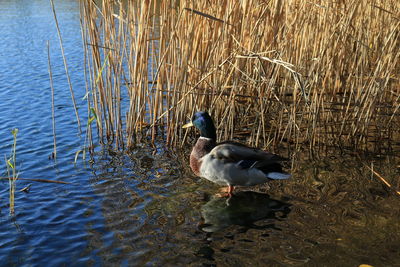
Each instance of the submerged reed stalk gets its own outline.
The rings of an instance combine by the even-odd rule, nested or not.
[[[312,149],[322,145],[348,146],[363,149],[377,148],[383,143],[386,147],[395,145],[392,140],[400,140],[400,90],[398,73],[400,73],[400,22],[399,18],[400,2],[396,0],[381,1],[369,0],[307,2],[299,0],[289,1],[276,0],[214,1],[119,1],[103,0],[100,7],[93,1],[81,1],[83,33],[90,79],[90,95],[88,103],[96,115],[97,130],[102,143],[114,143],[117,148],[131,147],[147,134],[154,140],[160,133],[165,134],[165,140],[168,145],[179,144],[186,134],[180,127],[197,110],[208,110],[213,114],[221,139],[245,137],[251,145],[271,146],[286,143],[296,146],[307,145]]]

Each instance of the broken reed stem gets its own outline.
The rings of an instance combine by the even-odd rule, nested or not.
[[[188,133],[179,128],[196,110],[208,110],[217,121],[219,138],[235,138],[238,130],[245,128],[251,129],[246,137],[252,145],[275,146],[286,142],[297,147],[308,145],[310,149],[327,145],[344,146],[368,149],[379,141],[400,138],[400,89],[398,76],[400,65],[397,59],[400,54],[399,35],[400,24],[395,11],[400,9],[400,2],[393,0],[382,2],[378,7],[365,0],[357,1],[357,5],[347,5],[342,2],[326,2],[324,6],[298,0],[290,1],[273,0],[267,2],[258,0],[234,1],[150,1],[119,3],[109,0],[103,0],[100,8],[92,1],[83,1],[81,10],[84,32],[85,53],[89,58],[88,63],[92,96],[88,102],[96,111],[98,135],[118,147],[132,147],[148,134],[153,142],[159,133],[165,134],[165,143],[176,146]]]
[[[48,68],[49,76],[51,91],[51,96],[52,114],[52,118],[53,138],[53,148],[52,159],[53,157],[56,161],[57,154],[56,137],[56,129],[55,116],[54,97],[54,90],[52,73],[50,55],[50,46],[49,41],[47,41],[47,45],[48,63]]]
[[[62,54],[65,71],[68,83],[72,101],[77,121],[78,129],[79,129],[79,133],[81,133],[81,126],[79,116],[77,109],[75,98],[70,77],[67,63],[64,51],[64,48],[61,34],[57,18],[53,0],[50,0],[51,5],[54,18],[56,26],[58,36],[60,45],[61,53]]]
[[[399,195],[400,195],[400,191],[399,191],[395,188],[383,177],[372,168],[370,167],[364,163],[363,162],[364,166],[365,166],[380,180],[388,187],[393,190],[393,191]]]

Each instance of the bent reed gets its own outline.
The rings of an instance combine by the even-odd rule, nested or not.
[[[400,135],[400,60],[400,0],[309,1],[255,0],[229,1],[184,0],[180,1],[118,1],[105,0],[101,1],[81,1],[82,34],[84,40],[88,82],[88,113],[95,113],[98,135],[102,143],[114,144],[118,148],[130,148],[146,134],[153,140],[161,133],[169,146],[183,141],[187,132],[180,127],[198,110],[208,110],[215,119],[220,140],[245,137],[249,145],[266,147],[288,142],[298,148],[304,145],[314,148],[320,145],[354,147],[358,149],[372,149],[382,145],[387,146],[399,145]],[[88,136],[92,138],[90,126]]]

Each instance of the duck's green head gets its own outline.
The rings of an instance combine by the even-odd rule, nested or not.
[[[200,136],[213,139],[214,140],[216,140],[216,129],[214,125],[213,121],[211,117],[208,113],[203,111],[199,111],[194,114],[191,122],[183,126],[183,128],[187,128],[193,126],[195,126],[200,132]]]

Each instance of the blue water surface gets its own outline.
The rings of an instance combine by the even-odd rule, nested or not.
[[[85,263],[92,252],[86,249],[90,246],[87,236],[90,231],[103,231],[104,220],[101,215],[99,200],[90,184],[90,170],[81,159],[74,165],[75,153],[83,147],[84,135],[79,134],[63,63],[56,27],[49,0],[6,0],[0,2],[0,126],[0,155],[10,157],[13,137],[10,131],[14,128],[18,128],[17,143],[17,168],[20,178],[57,180],[72,183],[67,185],[24,181],[17,181],[17,190],[30,185],[30,193],[16,192],[15,216],[9,216],[8,201],[8,181],[0,181],[0,265],[17,264],[44,266],[55,266],[61,263]],[[62,35],[71,79],[80,115],[85,118],[85,102],[82,98],[86,92],[83,73],[83,54],[79,20],[79,1],[55,1],[56,9]],[[50,55],[55,94],[55,111],[57,146],[57,161],[49,159],[53,150],[53,139],[51,105],[51,92],[48,68],[47,41],[50,46]],[[1,169],[1,176],[6,176],[6,165],[4,160]],[[100,242],[111,242],[107,236],[102,235]]]

